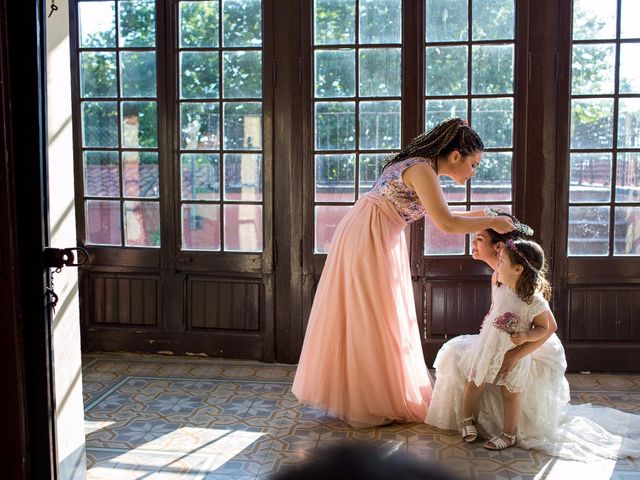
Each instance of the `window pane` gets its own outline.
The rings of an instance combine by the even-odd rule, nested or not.
[[[577,40],[600,39],[616,38],[616,22],[617,0],[573,0],[573,39]]]
[[[618,123],[618,148],[636,148],[640,146],[640,98],[622,98],[619,100]]]
[[[253,102],[249,103],[225,103],[224,108],[224,147],[228,149],[253,149],[258,150],[262,148],[262,105],[258,102]]]
[[[234,201],[261,201],[263,193],[262,190],[262,154],[224,154],[224,199]]]
[[[180,78],[181,98],[185,98],[189,99],[196,98],[219,98],[219,54],[216,52],[180,52]]]
[[[223,45],[226,47],[241,47],[258,46],[262,45],[262,4],[261,0],[223,0]]]
[[[568,256],[607,256],[609,249],[609,225],[610,221],[609,212],[609,207],[590,207],[569,207],[568,250]]]
[[[472,40],[501,40],[514,38],[515,22],[515,4],[514,0],[494,0],[490,1],[482,0],[474,0],[472,3],[472,16],[473,20],[472,35]]]
[[[430,220],[428,216],[425,216],[425,247],[424,255],[463,255],[465,252],[465,234],[448,234],[444,233]],[[452,206],[450,211],[464,211],[465,208],[461,206]]]
[[[360,12],[359,16],[360,20],[359,41],[364,44],[373,43],[401,43],[401,37],[402,5],[402,0],[360,0],[359,4]]]
[[[355,199],[355,154],[336,154],[334,155],[315,155],[315,201],[320,202],[353,202]]]
[[[314,37],[316,45],[335,44],[344,44],[355,43],[355,0],[314,0]]]
[[[361,154],[359,158],[359,196],[361,196],[370,190],[382,172],[384,165],[388,160],[390,154]]]
[[[234,51],[232,52],[224,52],[223,61],[223,96],[226,98],[254,98],[262,96],[262,53],[259,51]]]
[[[220,209],[219,205],[195,204],[182,204],[182,250],[205,250],[220,251]]]
[[[315,207],[315,253],[326,253],[328,252],[333,235],[338,224],[349,211],[352,206],[322,206],[320,205]]]
[[[400,112],[401,106],[400,101],[381,101],[377,102],[360,102],[360,149],[395,149],[400,148],[400,131],[401,123]]]
[[[439,123],[449,118],[455,117],[468,118],[467,101],[462,99],[458,99],[454,100],[426,100],[425,107],[425,130],[429,130],[435,127]]]
[[[184,103],[180,105],[181,115],[181,148],[191,150],[212,150],[220,148],[220,136],[219,132],[220,122],[219,105],[216,103]]]
[[[262,233],[262,205],[240,205],[228,204],[224,206],[224,250],[231,251],[261,252],[263,248]]]
[[[488,94],[509,93],[513,93],[513,75],[514,45],[488,46],[473,45],[472,50],[472,94]]]
[[[451,178],[442,176],[444,177],[439,177],[440,183],[445,196],[446,202],[464,202],[466,199],[466,184],[460,185],[453,181]]]
[[[572,60],[572,94],[576,95],[581,94],[610,94],[614,92],[615,48],[615,45],[606,45],[596,44],[594,45],[584,44],[573,45]]]
[[[123,161],[124,195],[128,197],[159,197],[159,178],[158,153],[154,152],[139,152],[123,152]]]
[[[82,52],[80,55],[81,71],[80,69],[81,85],[81,96],[86,97],[115,97],[117,94],[117,79],[116,58],[115,53],[107,52]]]
[[[353,97],[355,94],[355,54],[353,49],[344,49],[342,50],[321,50],[315,52],[315,97]]]
[[[182,171],[182,200],[218,200],[220,196],[219,164],[220,162],[218,154],[185,154],[181,155]]]
[[[513,98],[488,98],[486,99],[472,99],[472,121],[474,129],[479,133],[486,147],[492,148],[501,147],[511,147],[513,142],[512,136],[513,120]]]
[[[640,207],[616,207],[615,212],[614,241],[614,255],[640,255]]]
[[[120,205],[120,201],[90,200],[85,201],[86,223],[86,239],[88,244],[97,245],[112,245],[121,246],[121,232]]]
[[[82,102],[82,109],[83,147],[118,147],[117,106],[117,102]]]
[[[118,197],[120,193],[119,190],[119,179],[118,152],[112,151],[86,151],[83,153],[85,193],[86,196],[106,196]]]
[[[613,99],[573,99],[571,105],[571,148],[612,148],[613,121]]]
[[[355,102],[317,102],[315,106],[315,141],[317,149],[334,150],[346,150],[355,148]]]
[[[381,48],[379,49],[361,49],[359,53],[359,92],[360,96],[401,96],[401,49],[389,48]]]
[[[619,87],[619,93],[640,93],[640,77],[638,74],[638,68],[637,61],[640,56],[640,43],[626,43],[620,45]]]
[[[119,47],[151,47],[155,46],[155,0],[119,0],[119,31],[120,35],[119,42]]]
[[[160,247],[160,214],[158,202],[148,202],[124,201],[125,225],[125,246]]]
[[[640,38],[640,25],[637,20],[640,16],[640,3],[636,0],[622,0],[620,16],[621,30],[620,34],[621,38]]]
[[[84,2],[78,2],[79,14],[80,47],[88,48],[115,47],[115,2],[111,1],[98,1]]]
[[[122,102],[122,147],[147,148],[157,147],[157,117],[156,102]]]
[[[217,0],[211,1],[182,1],[179,3],[180,15],[180,47],[218,47],[218,30],[219,26],[218,22],[219,8]]]
[[[572,153],[570,160],[570,188],[569,201],[573,203],[610,202],[611,184],[612,154],[608,153]]]
[[[632,153],[618,153],[617,159],[616,178],[616,202],[640,202],[640,153],[634,152]]]
[[[426,95],[461,95],[467,93],[467,65],[468,59],[466,46],[456,46],[454,47],[427,47],[425,57],[425,87]]]
[[[155,51],[136,51],[132,52],[121,52],[120,56],[121,66],[121,95],[124,97],[154,97],[156,94],[156,55]]]
[[[471,201],[481,202],[496,201],[510,201],[512,194],[512,153],[508,152],[485,152],[476,176],[471,179]]]
[[[427,42],[461,41],[467,40],[468,34],[468,7],[467,0],[426,0],[426,38]]]

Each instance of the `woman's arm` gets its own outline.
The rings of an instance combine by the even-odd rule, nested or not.
[[[406,186],[415,191],[426,213],[435,225],[442,231],[446,233],[470,233],[490,228],[499,233],[505,233],[513,230],[514,226],[508,217],[488,217],[484,216],[476,217],[459,216],[453,215],[448,206],[437,176],[433,169],[425,163],[417,163],[406,169],[403,173],[403,180]]]
[[[487,216],[485,215],[483,210],[475,210],[471,211],[452,211],[453,216],[464,217],[483,217]]]

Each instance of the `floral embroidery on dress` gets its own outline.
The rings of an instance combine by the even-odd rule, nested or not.
[[[420,202],[416,193],[405,185],[402,179],[402,172],[414,164],[422,162],[432,165],[432,161],[428,159],[416,157],[407,159],[393,164],[386,169],[378,179],[372,188],[371,191],[381,195],[391,202],[398,213],[407,222],[413,222],[421,218],[425,215],[425,210]]]

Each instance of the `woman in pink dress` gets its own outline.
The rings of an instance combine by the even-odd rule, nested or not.
[[[438,228],[447,233],[468,233],[490,228],[501,233],[513,230],[514,226],[508,217],[454,215],[448,207],[438,177],[446,175],[461,185],[474,175],[481,161],[484,146],[480,137],[464,120],[454,118],[415,138],[408,146],[389,159],[372,190],[360,198],[336,228],[315,297],[292,390],[301,402],[322,409],[356,427],[379,425],[392,422],[425,422],[432,389],[432,382],[424,361],[416,315],[405,231],[406,226],[426,214]]]

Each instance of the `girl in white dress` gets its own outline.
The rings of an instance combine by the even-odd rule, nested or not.
[[[493,304],[483,323],[482,329],[472,349],[463,358],[460,365],[467,379],[462,400],[462,414],[466,423],[462,430],[464,441],[473,442],[477,436],[473,415],[476,409],[478,401],[486,383],[499,385],[504,409],[502,433],[487,442],[485,448],[499,450],[515,445],[516,431],[520,415],[520,393],[526,383],[532,360],[529,355],[518,361],[508,372],[501,372],[504,356],[513,346],[528,342],[536,342],[545,337],[549,327],[547,315],[551,288],[544,274],[544,252],[536,242],[524,240],[508,240],[500,253],[496,274],[492,284]]]
[[[605,407],[593,406],[589,404],[573,405],[569,403],[570,396],[569,385],[564,376],[567,365],[563,347],[555,332],[556,324],[552,312],[546,311],[548,326],[546,334],[538,341],[521,343],[506,352],[496,377],[511,378],[509,372],[524,360],[529,366],[526,381],[520,392],[520,413],[517,423],[517,443],[520,447],[537,449],[554,456],[581,461],[609,458],[640,457],[640,416]],[[463,415],[462,400],[467,380],[467,371],[480,335],[461,335],[445,343],[435,359],[436,381],[426,421],[430,425],[446,430],[461,430],[466,426],[473,426],[480,437],[489,438],[496,436],[509,446],[511,439],[498,434],[504,430],[513,433],[503,422],[503,402],[500,385],[485,383],[473,414]],[[496,271],[500,251],[509,238],[516,239],[517,232],[504,236],[490,230],[477,231],[472,250],[474,259],[483,261]],[[467,440],[475,439],[468,430],[464,431]],[[491,284],[496,284],[498,273],[494,273]],[[495,442],[489,442],[488,448],[496,447]],[[487,319],[494,315],[493,307]],[[493,328],[486,319],[484,324]]]

